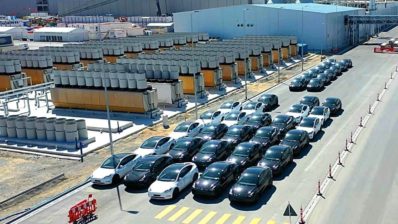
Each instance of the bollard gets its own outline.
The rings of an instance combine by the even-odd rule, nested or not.
[[[359,127],[363,127],[363,119],[361,115],[360,120],[360,122]]]
[[[345,143],[345,151],[349,151],[348,146],[348,140],[346,138]]]
[[[380,101],[380,94],[378,92],[377,97],[377,101]]]
[[[387,82],[385,82],[384,89],[388,89],[387,86]]]
[[[328,178],[333,179],[332,172],[332,167],[330,163],[329,165],[329,169]]]
[[[390,79],[393,79],[393,72],[391,72],[390,77]]]
[[[305,224],[303,212],[303,209],[301,205],[300,212],[300,219],[299,224]]]
[[[319,179],[318,181],[317,194],[318,196],[322,196],[321,187],[321,183]]]
[[[342,166],[343,165],[341,159],[341,154],[342,153],[338,152],[338,165]]]
[[[372,114],[372,110],[370,109],[372,108],[370,104],[369,106],[368,113],[371,114]]]
[[[350,136],[350,143],[354,143],[353,138],[353,133],[351,131]]]

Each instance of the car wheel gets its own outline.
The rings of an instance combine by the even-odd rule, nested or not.
[[[179,193],[179,189],[177,188],[175,188],[172,195],[172,199],[176,199]]]
[[[119,175],[114,175],[114,177],[112,179],[112,184],[118,184],[121,180]]]
[[[192,180],[194,182],[198,179],[198,175],[199,174],[195,173]]]

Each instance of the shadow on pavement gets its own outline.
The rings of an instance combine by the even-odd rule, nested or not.
[[[116,188],[119,184],[103,185],[96,185],[92,184],[91,186],[93,189],[100,190],[108,190]]]
[[[344,109],[339,110],[336,114],[335,114],[332,116],[330,117],[337,117],[341,116],[344,112]]]
[[[313,145],[309,144],[307,146],[302,149],[298,155],[293,158],[297,159],[301,159],[308,155],[308,154],[312,148],[312,146]]]
[[[265,191],[262,195],[257,203],[253,204],[234,203],[230,203],[231,207],[243,211],[255,211],[259,209],[264,205],[266,205],[269,200],[275,192],[276,191],[276,187],[274,185],[265,190]]]
[[[329,118],[331,119],[326,120],[324,123],[322,128],[327,128],[333,123],[333,119]]]
[[[129,187],[125,187],[124,190],[129,193],[147,193],[147,189],[149,188],[145,187],[137,188]]]
[[[325,133],[326,132],[322,130],[318,132],[311,141],[312,142],[319,142],[317,141],[321,140]]]
[[[297,165],[297,163],[295,162],[290,163],[286,168],[285,166],[285,169],[280,174],[274,177],[275,182],[276,181],[280,181],[283,180],[291,174],[293,170]]]
[[[199,196],[193,196],[193,198],[196,202],[206,204],[216,204],[221,202],[228,198],[229,188],[230,190],[231,185],[229,185],[224,191],[223,189],[223,193],[217,197],[213,197]]]

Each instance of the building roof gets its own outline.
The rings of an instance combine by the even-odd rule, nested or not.
[[[309,12],[326,13],[344,12],[347,11],[354,11],[361,10],[358,8],[341,6],[311,3],[295,3],[291,4],[254,4],[254,6],[272,8],[276,8],[292,10],[296,10]]]
[[[0,27],[0,32],[6,32],[15,28],[17,27]]]
[[[35,29],[34,32],[39,33],[67,33],[72,32],[78,28],[68,27],[42,27],[44,28]]]
[[[173,23],[148,23],[148,25],[146,26],[151,27],[169,27],[173,26]]]

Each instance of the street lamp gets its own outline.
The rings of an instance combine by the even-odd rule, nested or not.
[[[247,33],[246,26],[247,28],[248,24],[246,24],[246,11],[248,11],[248,8],[245,8],[244,10],[243,8],[244,25],[244,39],[243,37],[244,46],[245,56],[246,56],[247,51],[246,44],[246,37]],[[249,54],[248,57],[245,57],[245,101],[246,100],[248,99],[248,91],[247,80],[248,64],[248,60]]]
[[[195,119],[198,119],[198,106],[197,89],[197,77],[195,71],[193,75],[194,77],[194,82],[195,106]],[[191,15],[190,13],[191,19],[191,51],[191,55],[192,63],[195,64],[194,56],[193,41],[193,14],[198,12],[200,11],[194,10],[196,11],[192,11]]]
[[[304,51],[303,47],[303,43],[304,37],[303,39],[304,21],[304,15],[303,17],[304,11],[304,6],[302,6],[302,20],[301,29],[302,27],[301,32],[301,43],[302,41],[301,45],[302,43],[301,50],[301,63],[302,71],[304,71],[304,64],[303,51]]]

